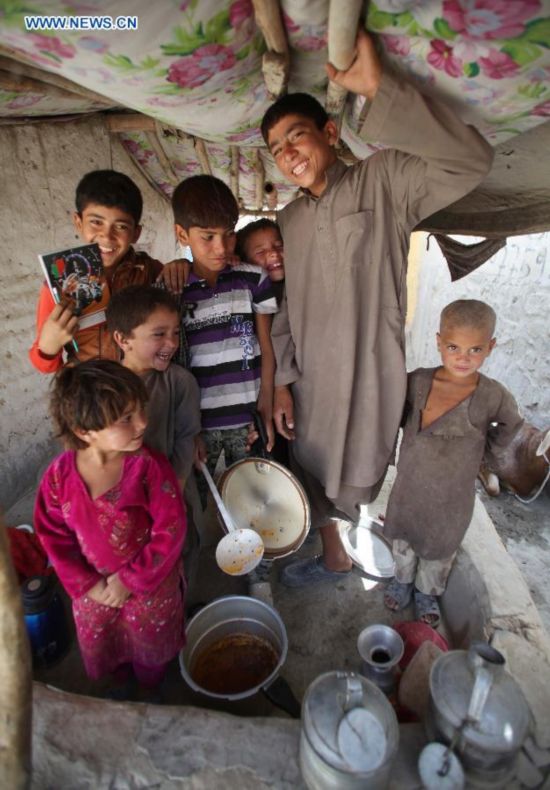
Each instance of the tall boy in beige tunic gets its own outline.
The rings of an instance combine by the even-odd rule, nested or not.
[[[390,146],[351,168],[336,159],[337,130],[332,120],[319,125],[295,109],[273,113],[286,97],[268,110],[261,128],[279,169],[291,181],[301,187],[303,195],[278,214],[285,247],[286,297],[274,321],[272,335],[277,364],[274,415],[278,431],[293,439],[293,450],[312,503],[314,526],[322,527],[323,557],[291,564],[285,570],[282,581],[293,586],[341,576],[352,567],[339,539],[336,525],[330,518],[336,508],[356,519],[358,503],[371,501],[379,489],[394,448],[406,392],[404,325],[406,310],[406,265],[410,231],[424,218],[470,192],[489,171],[493,152],[473,127],[466,126],[445,105],[421,95],[413,86],[382,71],[371,40],[365,33],[359,33],[357,58],[345,74],[328,65],[329,78],[371,101],[360,136]]]

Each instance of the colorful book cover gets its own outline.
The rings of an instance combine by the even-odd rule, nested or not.
[[[103,269],[99,247],[95,244],[89,244],[60,251],[44,254],[38,256],[51,292],[56,303],[68,304],[76,315],[80,316],[79,325],[80,329],[104,322],[108,296],[104,289]]]

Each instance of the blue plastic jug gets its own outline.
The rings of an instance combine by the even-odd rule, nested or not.
[[[46,576],[34,576],[26,579],[21,588],[26,626],[31,646],[34,667],[46,667],[63,657],[69,646],[69,636],[63,603],[57,589],[57,582],[53,575]]]

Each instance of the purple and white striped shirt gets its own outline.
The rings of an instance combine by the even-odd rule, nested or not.
[[[233,267],[228,266],[220,273],[214,288],[191,272],[182,297],[182,323],[189,348],[191,370],[198,382],[201,394],[202,430],[209,430],[241,427],[251,422],[251,413],[255,408],[259,391],[261,367],[261,355],[254,325],[254,313],[269,314],[277,312],[277,304],[269,278],[260,267],[241,263]]]

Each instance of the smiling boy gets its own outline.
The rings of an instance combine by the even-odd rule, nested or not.
[[[129,285],[153,283],[160,275],[169,279],[170,270],[181,268],[179,262],[173,262],[164,267],[160,261],[151,258],[144,252],[136,252],[133,247],[140,237],[143,202],[139,188],[128,176],[113,170],[98,170],[87,173],[76,188],[76,210],[73,215],[73,225],[84,243],[98,243],[103,269],[101,300],[92,305],[94,311],[106,308],[113,293]],[[67,307],[61,304],[56,305],[47,285],[42,284],[37,307],[36,338],[29,352],[30,361],[37,370],[44,373],[54,373],[64,365],[63,348],[74,339],[79,352],[70,347],[71,359],[81,361],[96,357],[116,359],[118,352],[108,332],[104,321],[95,322],[92,326],[79,326],[79,318]]]
[[[180,331],[180,318],[175,299],[171,294],[156,287],[135,285],[128,287],[114,294],[107,309],[107,326],[116,344],[123,354],[122,364],[140,376],[148,393],[148,423],[144,439],[146,445],[167,456],[183,488],[192,468],[195,439],[200,431],[199,389],[192,374],[178,365],[170,364],[178,348]]]
[[[371,39],[362,31],[357,38],[357,58],[345,73],[328,66],[328,78],[368,100],[366,118],[358,134],[388,147],[350,168],[336,158],[337,128],[318,101],[305,94],[286,94],[267,110],[261,131],[281,173],[301,190],[301,196],[284,208],[278,217],[285,249],[286,296],[273,323],[272,335],[277,364],[273,416],[279,432],[292,439],[295,470],[304,483],[312,506],[312,525],[320,528],[324,555],[288,564],[283,571],[282,582],[292,586],[342,578],[352,566],[340,540],[335,515],[358,519],[360,503],[372,502],[380,488],[392,456],[406,392],[404,329],[406,309],[406,265],[410,231],[424,218],[464,195],[478,184],[491,167],[492,150],[473,128],[465,125],[445,105],[423,96],[402,78],[398,80],[382,68]]]

